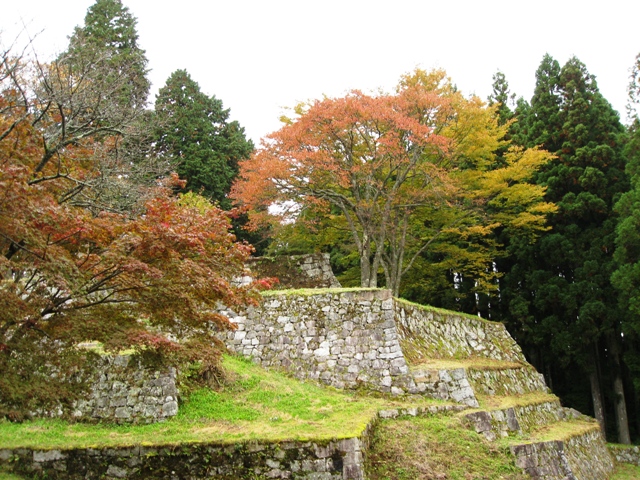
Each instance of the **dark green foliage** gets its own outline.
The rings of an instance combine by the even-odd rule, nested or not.
[[[599,92],[595,78],[578,59],[572,58],[561,69],[556,61],[546,54],[536,74],[537,84],[530,106],[523,104],[519,108],[519,141],[526,146],[540,145],[558,156],[537,173],[536,183],[547,187],[546,199],[559,205],[559,212],[550,218],[551,231],[532,244],[511,243],[508,263],[500,266],[506,274],[500,283],[500,297],[493,300],[494,304],[511,331],[539,370],[553,375],[557,364],[565,368],[578,366],[581,370],[581,376],[574,375],[570,381],[578,391],[591,373],[599,374],[609,362],[615,363],[611,345],[619,343],[622,314],[610,278],[615,268],[614,260],[616,216],[613,208],[620,195],[628,189],[623,150],[627,136],[617,114]],[[560,388],[571,398],[572,389],[563,384]],[[556,375],[558,382],[566,381],[565,376]],[[600,378],[604,388],[610,378]]]
[[[510,92],[508,83],[505,76],[502,72],[498,71],[493,76],[493,91],[488,99],[488,103],[491,107],[497,103],[498,107],[499,123],[502,125],[512,120],[514,114],[509,106],[515,103],[515,95]]]
[[[119,0],[99,0],[87,10],[84,27],[77,27],[70,39],[69,47],[66,53],[62,56],[68,64],[75,65],[86,62],[88,58],[99,58],[107,63],[109,69],[105,72],[101,72],[112,78],[114,83],[118,83],[120,92],[117,103],[120,108],[141,109],[146,105],[150,84],[146,76],[148,63],[144,51],[138,45],[138,35],[136,29],[137,20]],[[123,77],[127,78],[127,82],[121,82],[117,80]]]
[[[223,109],[222,101],[213,96],[209,97],[201,91],[199,86],[185,70],[175,70],[160,90],[156,100],[155,109],[158,125],[155,136],[155,146],[159,155],[174,163],[181,178],[187,181],[186,190],[199,193],[226,209],[232,207],[227,197],[231,184],[237,174],[239,160],[248,158],[253,149],[253,143],[245,137],[244,130],[237,121],[229,121],[229,109]]]
[[[618,291],[621,308],[625,311],[622,327],[625,334],[626,350],[624,356],[626,364],[632,374],[634,387],[636,395],[640,394],[640,262],[640,124],[637,118],[630,128],[630,139],[625,151],[628,159],[627,172],[631,178],[632,188],[622,196],[614,208],[620,217],[616,230],[616,236],[615,240],[616,250],[614,256],[617,268],[612,274],[611,281]]]

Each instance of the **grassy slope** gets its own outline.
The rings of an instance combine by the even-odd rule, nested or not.
[[[452,480],[483,479],[499,479],[522,480],[527,479],[515,465],[513,458],[506,449],[486,441],[478,434],[461,426],[457,416],[438,415],[430,417],[408,418],[381,422],[374,434],[370,454],[367,459],[367,468],[370,480],[422,480],[445,479]]]
[[[191,442],[233,443],[253,440],[274,441],[289,439],[312,439],[321,440],[358,435],[379,409],[406,407],[407,403],[383,398],[345,393],[292,379],[279,373],[265,370],[244,359],[227,357],[224,364],[232,380],[220,392],[198,391],[181,408],[179,416],[162,424],[135,426],[69,424],[56,420],[43,420],[14,424],[0,422],[0,448],[33,447],[42,449],[143,444],[174,444]],[[504,445],[488,443],[472,431],[462,428],[457,415],[440,415],[420,418],[405,418],[381,421],[373,439],[367,466],[371,480],[436,479],[522,479]],[[640,467],[620,466],[614,479],[623,480],[640,477]],[[0,480],[19,480],[23,478],[0,470]],[[427,405],[441,402],[425,400],[417,403]]]
[[[59,420],[36,420],[19,424],[0,422],[0,448],[34,447],[43,449],[85,447],[117,446],[141,444],[150,445],[154,444],[171,445],[182,443],[205,442],[226,444],[255,440],[268,441],[346,438],[359,435],[379,410],[409,405],[405,402],[346,393],[293,379],[273,371],[267,371],[247,360],[236,357],[226,357],[224,364],[232,381],[219,391],[201,390],[193,393],[175,418],[163,423],[134,426],[103,424],[91,425],[78,423],[72,424]],[[425,399],[421,404],[432,405],[439,402]]]

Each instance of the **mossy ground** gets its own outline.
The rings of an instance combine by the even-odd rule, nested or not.
[[[618,464],[609,480],[636,480],[640,479],[640,466],[638,466],[627,464]]]
[[[231,379],[219,391],[201,390],[193,392],[181,407],[178,416],[166,422],[149,425],[128,425],[69,423],[61,420],[43,419],[20,423],[0,422],[0,448],[14,448],[25,447],[45,449],[145,445],[171,445],[202,442],[225,444],[258,440],[266,442],[289,440],[325,440],[358,436],[379,410],[412,406],[417,406],[415,402],[410,403],[391,399],[343,392],[296,380],[278,372],[265,370],[246,359],[228,356],[223,363]],[[432,405],[439,402],[426,399],[417,404]]]
[[[370,454],[367,458],[366,465],[370,480],[436,480],[499,479],[522,480],[527,478],[515,465],[514,460],[507,449],[496,444],[485,441],[478,434],[461,426],[459,419],[454,416],[440,415],[436,416],[408,418],[382,421],[377,427],[373,437]]]
[[[200,442],[217,443],[239,443],[247,441],[275,442],[285,440],[325,440],[359,435],[378,410],[441,403],[432,400],[402,401],[363,394],[350,394],[296,380],[277,372],[265,370],[247,360],[235,357],[225,357],[224,364],[231,378],[219,391],[199,390],[192,393],[176,418],[161,424],[134,426],[72,424],[58,420],[39,420],[16,424],[0,421],[0,448],[32,447],[42,449],[145,445],[171,445]],[[457,414],[413,418],[409,417],[378,421],[366,465],[370,480],[441,479],[503,479],[520,480],[526,478],[515,466],[506,444],[501,442],[489,443],[474,432],[463,427]],[[611,479],[626,480],[640,477],[640,467],[620,465]],[[0,469],[0,480],[20,480],[24,478]],[[591,428],[592,424],[577,423],[578,428]],[[540,432],[555,435],[562,432]]]

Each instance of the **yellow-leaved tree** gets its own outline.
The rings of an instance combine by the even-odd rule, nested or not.
[[[500,225],[532,231],[544,229],[545,215],[555,209],[542,201],[543,189],[526,182],[532,173],[552,156],[544,151],[511,149],[503,159],[498,159],[497,151],[505,146],[506,126],[499,126],[495,108],[488,107],[476,97],[465,98],[441,69],[430,72],[416,70],[402,77],[395,94],[370,95],[355,90],[341,98],[327,98],[296,107],[296,118],[287,119],[283,127],[265,138],[251,158],[241,163],[239,179],[232,190],[233,199],[248,209],[253,229],[268,223],[276,227],[288,222],[304,221],[300,211],[312,207],[316,211],[328,211],[341,217],[359,256],[361,287],[377,287],[379,272],[384,274],[386,286],[397,295],[404,275],[411,269],[418,257],[443,235],[473,238],[486,237]],[[490,248],[486,246],[476,262],[487,264]]]

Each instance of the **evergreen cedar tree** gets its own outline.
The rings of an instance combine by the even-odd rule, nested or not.
[[[448,253],[477,274],[478,289],[491,289],[493,272],[486,267],[496,246],[482,240],[498,227],[511,229],[515,233],[530,236],[545,229],[545,215],[556,208],[542,199],[545,188],[529,184],[526,180],[550,158],[548,153],[537,149],[510,148],[504,137],[508,127],[499,124],[495,108],[488,107],[477,98],[465,99],[442,71],[416,71],[401,78],[397,93],[372,96],[355,90],[343,98],[328,98],[296,107],[296,119],[285,119],[284,127],[266,138],[250,159],[240,163],[239,179],[234,185],[232,197],[250,211],[250,227],[257,228],[269,223],[275,233],[290,221],[302,221],[309,210],[330,215],[349,233],[347,240],[355,247],[359,261],[361,287],[378,286],[378,271],[383,270],[386,284],[397,296],[403,277],[438,240],[440,246],[453,240],[460,248],[449,248]],[[502,164],[495,162],[498,149],[505,151]]]
[[[176,166],[179,176],[186,180],[186,190],[197,192],[226,209],[230,208],[231,204],[227,196],[232,183],[238,172],[238,162],[249,157],[254,148],[253,143],[245,138],[244,129],[235,121],[229,121],[229,109],[223,109],[222,102],[214,97],[209,97],[201,91],[199,86],[185,70],[177,70],[171,74],[166,83],[160,90],[155,103],[155,111],[157,126],[154,136],[155,154]]]
[[[575,391],[583,387],[591,391],[591,402],[586,395],[580,404],[574,405],[581,411],[593,410],[605,432],[605,392],[616,392],[610,403],[615,414],[619,443],[630,443],[621,373],[622,323],[625,316],[611,281],[616,265],[614,259],[616,222],[615,203],[628,186],[623,152],[626,136],[617,114],[599,92],[594,78],[579,60],[572,58],[562,67],[547,54],[536,73],[536,88],[530,105],[519,104],[514,138],[524,146],[539,145],[555,154],[555,158],[539,170],[535,177],[536,184],[547,188],[545,198],[558,206],[558,213],[549,218],[551,231],[532,243],[523,243],[511,238],[507,249],[511,259],[500,266],[505,274],[500,281],[500,296],[492,298],[494,318],[502,318],[535,366],[543,373],[560,397],[575,395]],[[565,373],[576,368],[582,372],[581,376]],[[612,424],[609,432],[616,431]]]
[[[144,51],[138,46],[138,35],[136,29],[137,20],[119,0],[97,0],[88,10],[82,27],[76,27],[70,38],[68,50],[59,58],[69,65],[78,67],[90,60],[94,61],[99,60],[106,63],[107,68],[101,73],[106,76],[105,83],[113,82],[118,84],[118,91],[110,98],[113,106],[137,110],[145,107],[151,82],[146,77],[148,61]],[[117,79],[126,77],[128,82],[121,82]]]
[[[158,175],[149,169],[145,182],[135,183],[130,175],[139,165],[155,163],[148,151],[128,150],[142,135],[140,119],[146,80],[131,84],[129,74],[136,71],[136,55],[112,64],[110,54],[93,55],[90,38],[88,27],[83,32],[83,53],[73,41],[69,53],[48,64],[31,64],[6,52],[0,66],[0,306],[0,416],[19,420],[33,412],[68,406],[82,395],[94,353],[77,347],[81,342],[100,341],[108,353],[131,349],[148,361],[170,364],[192,363],[195,382],[212,382],[220,375],[219,362],[222,345],[214,336],[217,331],[233,328],[228,319],[214,312],[219,301],[229,306],[256,302],[258,285],[237,288],[229,280],[243,273],[245,262],[252,250],[249,245],[236,242],[230,231],[230,216],[194,192],[177,196],[172,192],[185,186],[176,175]],[[131,25],[136,24],[119,2],[99,0],[90,10],[86,19],[111,18],[98,15],[104,6],[121,8],[114,17]],[[30,65],[37,73],[32,87],[22,81]],[[136,37],[134,29],[123,30]]]

